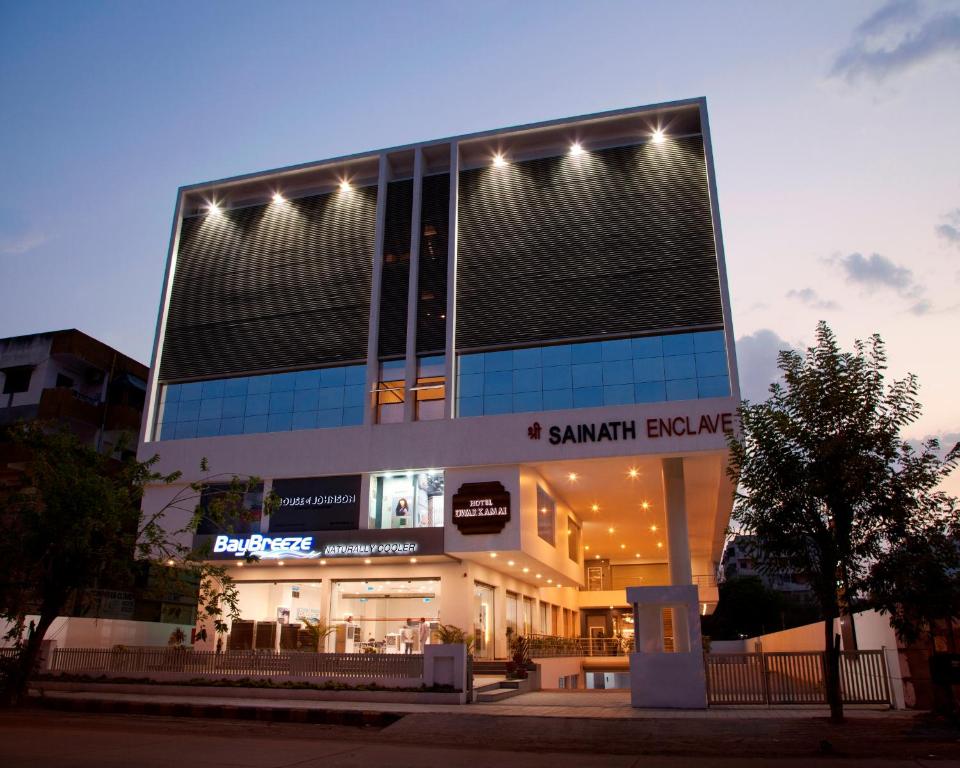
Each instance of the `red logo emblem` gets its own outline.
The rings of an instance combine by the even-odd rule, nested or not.
[[[528,429],[528,435],[529,439],[535,440],[539,440],[541,436],[541,426],[538,422],[534,422]]]

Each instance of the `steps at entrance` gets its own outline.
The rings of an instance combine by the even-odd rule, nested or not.
[[[475,701],[478,703],[488,703],[500,701],[530,691],[530,679],[524,680],[502,680],[475,688]]]

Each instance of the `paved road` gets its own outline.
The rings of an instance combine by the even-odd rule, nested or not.
[[[835,755],[823,755],[817,739],[830,726],[802,721],[759,721],[759,726],[743,721],[583,721],[576,723],[543,718],[412,715],[385,729],[118,715],[75,714],[41,710],[0,713],[0,764],[6,768],[120,768],[168,768],[179,765],[201,765],[207,768],[350,768],[434,768],[475,768],[479,765],[495,765],[499,768],[590,768],[597,765],[630,768],[674,768],[691,765],[721,768],[775,765],[783,768],[877,766],[896,768],[903,766],[960,766],[960,751],[952,734],[901,738],[904,722],[876,733],[877,721],[854,722],[834,734]]]

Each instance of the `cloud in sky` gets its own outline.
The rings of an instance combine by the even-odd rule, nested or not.
[[[737,351],[738,367],[742,398],[754,402],[764,401],[767,397],[770,384],[781,379],[781,374],[777,366],[778,353],[782,350],[793,349],[793,346],[770,329],[761,329],[750,335],[743,336],[737,340]]]
[[[829,75],[853,83],[865,78],[880,82],[934,59],[960,59],[960,11],[949,10],[927,15],[915,0],[892,0],[865,19],[854,31],[850,44],[836,56]]]
[[[786,297],[796,300],[814,309],[831,310],[839,309],[839,305],[834,301],[821,298],[817,292],[811,288],[807,287],[798,290],[792,289],[786,293]]]
[[[960,207],[950,212],[943,217],[946,223],[941,224],[936,227],[935,231],[938,236],[949,244],[960,247]]]
[[[866,257],[857,251],[844,256],[836,255],[826,261],[840,267],[849,283],[856,284],[871,293],[879,289],[892,289],[905,298],[920,299],[924,288],[916,282],[911,270],[897,264],[890,259],[876,252]]]

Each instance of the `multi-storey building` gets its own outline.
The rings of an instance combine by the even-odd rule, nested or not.
[[[200,462],[206,456],[214,473],[257,475],[282,501],[272,516],[249,515],[229,530],[202,525],[196,540],[239,581],[243,622],[232,627],[229,647],[293,645],[302,620],[318,616],[336,626],[329,650],[415,651],[431,640],[436,623],[457,625],[476,635],[478,657],[505,657],[508,629],[526,634],[622,636],[629,643],[638,613],[629,611],[626,587],[672,588],[702,614],[716,604],[715,578],[731,504],[725,437],[734,425],[738,386],[706,103],[697,99],[458,136],[183,187],[178,193],[142,437],[141,455],[161,454],[160,470],[184,470],[183,482],[201,481]],[[651,643],[670,651],[679,620],[663,610]],[[155,488],[145,498],[145,512],[162,507],[175,489]]]

